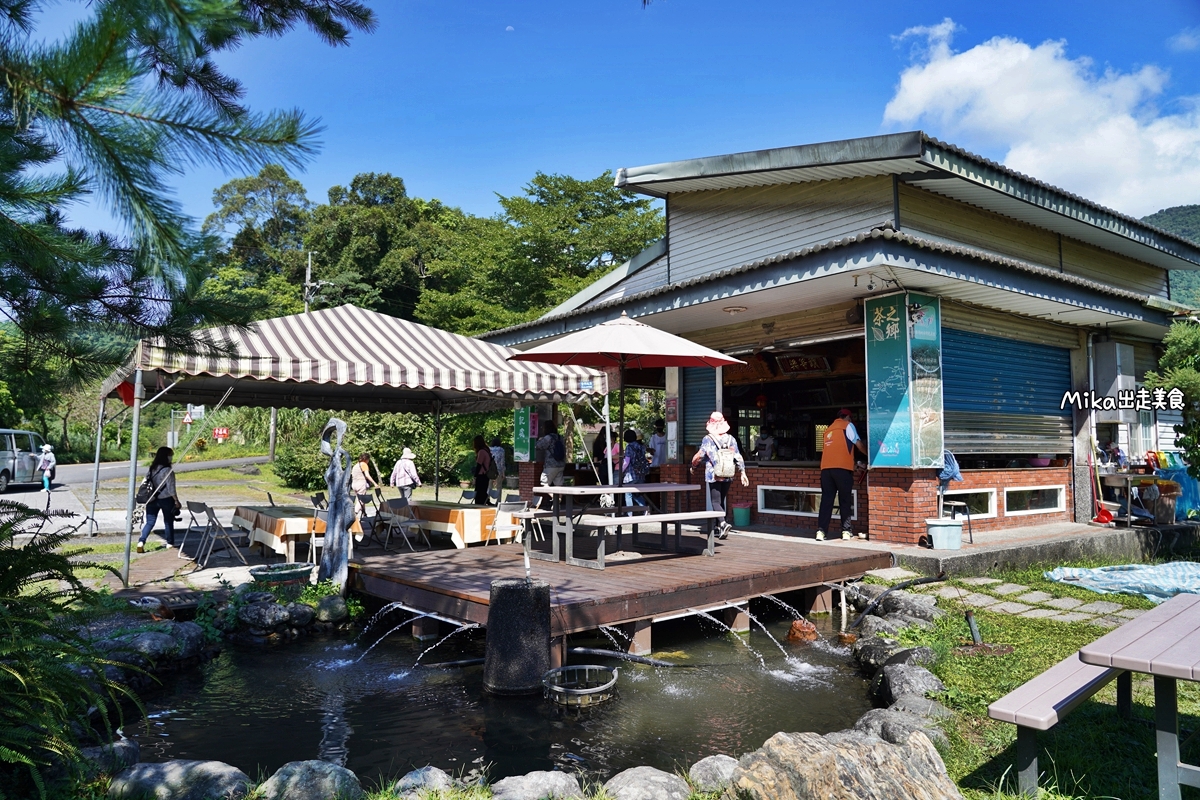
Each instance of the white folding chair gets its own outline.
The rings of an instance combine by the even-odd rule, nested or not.
[[[217,541],[221,541],[223,550],[219,557],[231,558],[236,555],[246,566],[248,562],[233,540],[232,536],[245,536],[244,532],[236,529],[232,531],[224,526],[217,518],[213,509],[202,503],[208,522],[204,536],[201,541],[201,550],[197,554],[196,564],[198,568],[204,568],[213,554],[213,550]],[[203,549],[207,542],[207,550]]]
[[[493,539],[500,543],[499,537],[503,534],[509,534],[510,541],[516,541],[524,530],[524,524],[519,521],[501,522],[501,515],[525,511],[527,507],[525,501],[510,503],[501,503],[496,507],[492,522],[487,529],[492,533],[484,542],[485,546]]]
[[[418,519],[412,514],[412,510],[406,498],[394,498],[386,501],[385,509],[379,509],[385,523],[383,547],[387,550],[393,533],[397,532],[414,553],[415,549],[409,539],[410,534],[414,531],[419,538],[424,540],[426,547],[431,549],[432,545]]]
[[[500,502],[501,494],[500,490],[490,490],[488,493],[488,497],[492,504],[496,504]]]
[[[184,547],[193,528],[199,528],[200,543],[199,547],[204,548],[208,523],[205,516],[205,504],[187,500],[186,504],[190,517],[189,523],[178,545],[177,558],[185,558]]]

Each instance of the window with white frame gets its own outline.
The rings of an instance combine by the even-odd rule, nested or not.
[[[1007,488],[1004,493],[1005,499],[1005,516],[1027,515],[1060,512],[1065,510],[1065,485],[1056,486],[1026,487]]]
[[[951,509],[945,506],[944,501],[947,500],[966,503],[972,519],[993,518],[997,516],[996,500],[997,496],[996,488],[986,489],[949,490],[944,493],[942,516],[951,516]],[[962,513],[961,508],[955,513]]]
[[[1139,460],[1145,457],[1146,453],[1157,449],[1154,440],[1155,428],[1153,411],[1138,411],[1138,421],[1132,425],[1131,438],[1131,456]]]
[[[803,487],[771,486],[759,485],[757,489],[758,493],[758,512],[766,513],[810,517],[816,517],[819,513],[821,498],[821,488]],[[857,490],[852,490],[853,505],[851,518],[857,520]],[[840,508],[835,498],[833,515],[836,519],[840,517]]]

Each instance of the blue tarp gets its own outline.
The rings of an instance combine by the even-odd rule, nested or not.
[[[1060,567],[1043,574],[1048,580],[1073,584],[1101,593],[1116,593],[1139,594],[1156,603],[1160,603],[1179,593],[1200,593],[1200,563],[1180,561],[1154,565],[1122,565],[1089,569]]]
[[[1155,470],[1155,476],[1178,482],[1181,487],[1181,494],[1177,497],[1175,509],[1177,520],[1189,519],[1188,511],[1196,511],[1200,514],[1200,486],[1195,479],[1188,474],[1186,467],[1173,467]]]

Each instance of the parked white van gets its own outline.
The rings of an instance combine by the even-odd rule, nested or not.
[[[34,432],[9,429],[0,429],[0,492],[6,491],[9,483],[27,483],[40,482],[41,477],[36,469],[44,442],[41,436]]]

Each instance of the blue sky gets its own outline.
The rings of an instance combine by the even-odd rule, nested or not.
[[[413,195],[437,198],[476,214],[496,213],[495,193],[514,194],[537,170],[589,177],[618,167],[918,128],[1137,216],[1200,198],[1200,6],[1195,0],[1167,0],[1139,7],[1125,1],[960,3],[656,0],[644,10],[638,0],[437,1],[375,0],[380,27],[344,48],[330,49],[302,30],[277,40],[261,40],[222,57],[223,67],[246,83],[248,104],[256,110],[297,107],[324,123],[321,151],[299,176],[314,201],[325,201],[327,189],[367,170],[399,175]],[[211,190],[233,176],[202,168],[174,178],[181,204],[198,220],[211,211]],[[99,212],[80,208],[72,216],[85,224]]]

